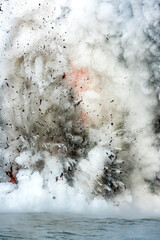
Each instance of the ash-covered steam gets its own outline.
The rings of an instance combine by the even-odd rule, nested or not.
[[[0,43],[1,58],[0,63],[0,123],[1,138],[0,143],[1,154],[0,161],[0,211],[65,211],[95,213],[102,213],[107,216],[149,214],[156,215],[160,214],[160,156],[159,152],[160,130],[160,112],[159,108],[160,94],[159,67],[160,53],[159,49],[160,33],[159,21],[160,15],[160,2],[156,0],[151,1],[133,0],[90,0],[86,1],[64,0],[39,0],[32,1],[2,0],[0,10]]]

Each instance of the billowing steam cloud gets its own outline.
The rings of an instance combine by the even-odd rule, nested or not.
[[[160,116],[159,107],[160,95],[159,68],[160,52],[159,1],[136,0],[83,0],[79,1],[71,0],[37,0],[33,1],[3,0],[1,4],[0,13],[1,29],[0,34],[1,40],[0,81],[1,104],[0,108],[1,134],[0,146],[1,150],[0,167],[0,211],[62,211],[103,213],[107,216],[120,215],[126,210],[130,215],[139,211],[144,214],[160,214],[159,206],[160,202],[160,159],[159,148]]]

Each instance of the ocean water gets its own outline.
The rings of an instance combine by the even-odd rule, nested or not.
[[[97,240],[99,239],[104,240],[108,239],[117,240],[160,240],[160,219],[137,219],[133,220],[110,218],[90,218],[89,216],[73,215],[68,214],[64,215],[51,213],[23,213],[19,214],[15,213],[4,213],[0,215],[0,240],[21,239],[27,240],[32,239],[42,240],[49,239],[59,240],[63,239],[76,240],[86,240],[93,239]]]

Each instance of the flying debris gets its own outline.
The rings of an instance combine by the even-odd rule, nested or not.
[[[58,180],[58,176],[56,176],[56,183]]]
[[[63,173],[61,173],[60,175],[60,179],[61,177],[63,181]]]
[[[64,71],[62,78],[63,79],[65,79],[66,75]]]

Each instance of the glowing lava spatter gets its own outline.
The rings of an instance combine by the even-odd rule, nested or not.
[[[17,183],[15,176],[13,172],[13,170],[12,166],[11,166],[9,171],[6,171],[6,175],[9,176],[11,184],[12,183],[18,184]]]

